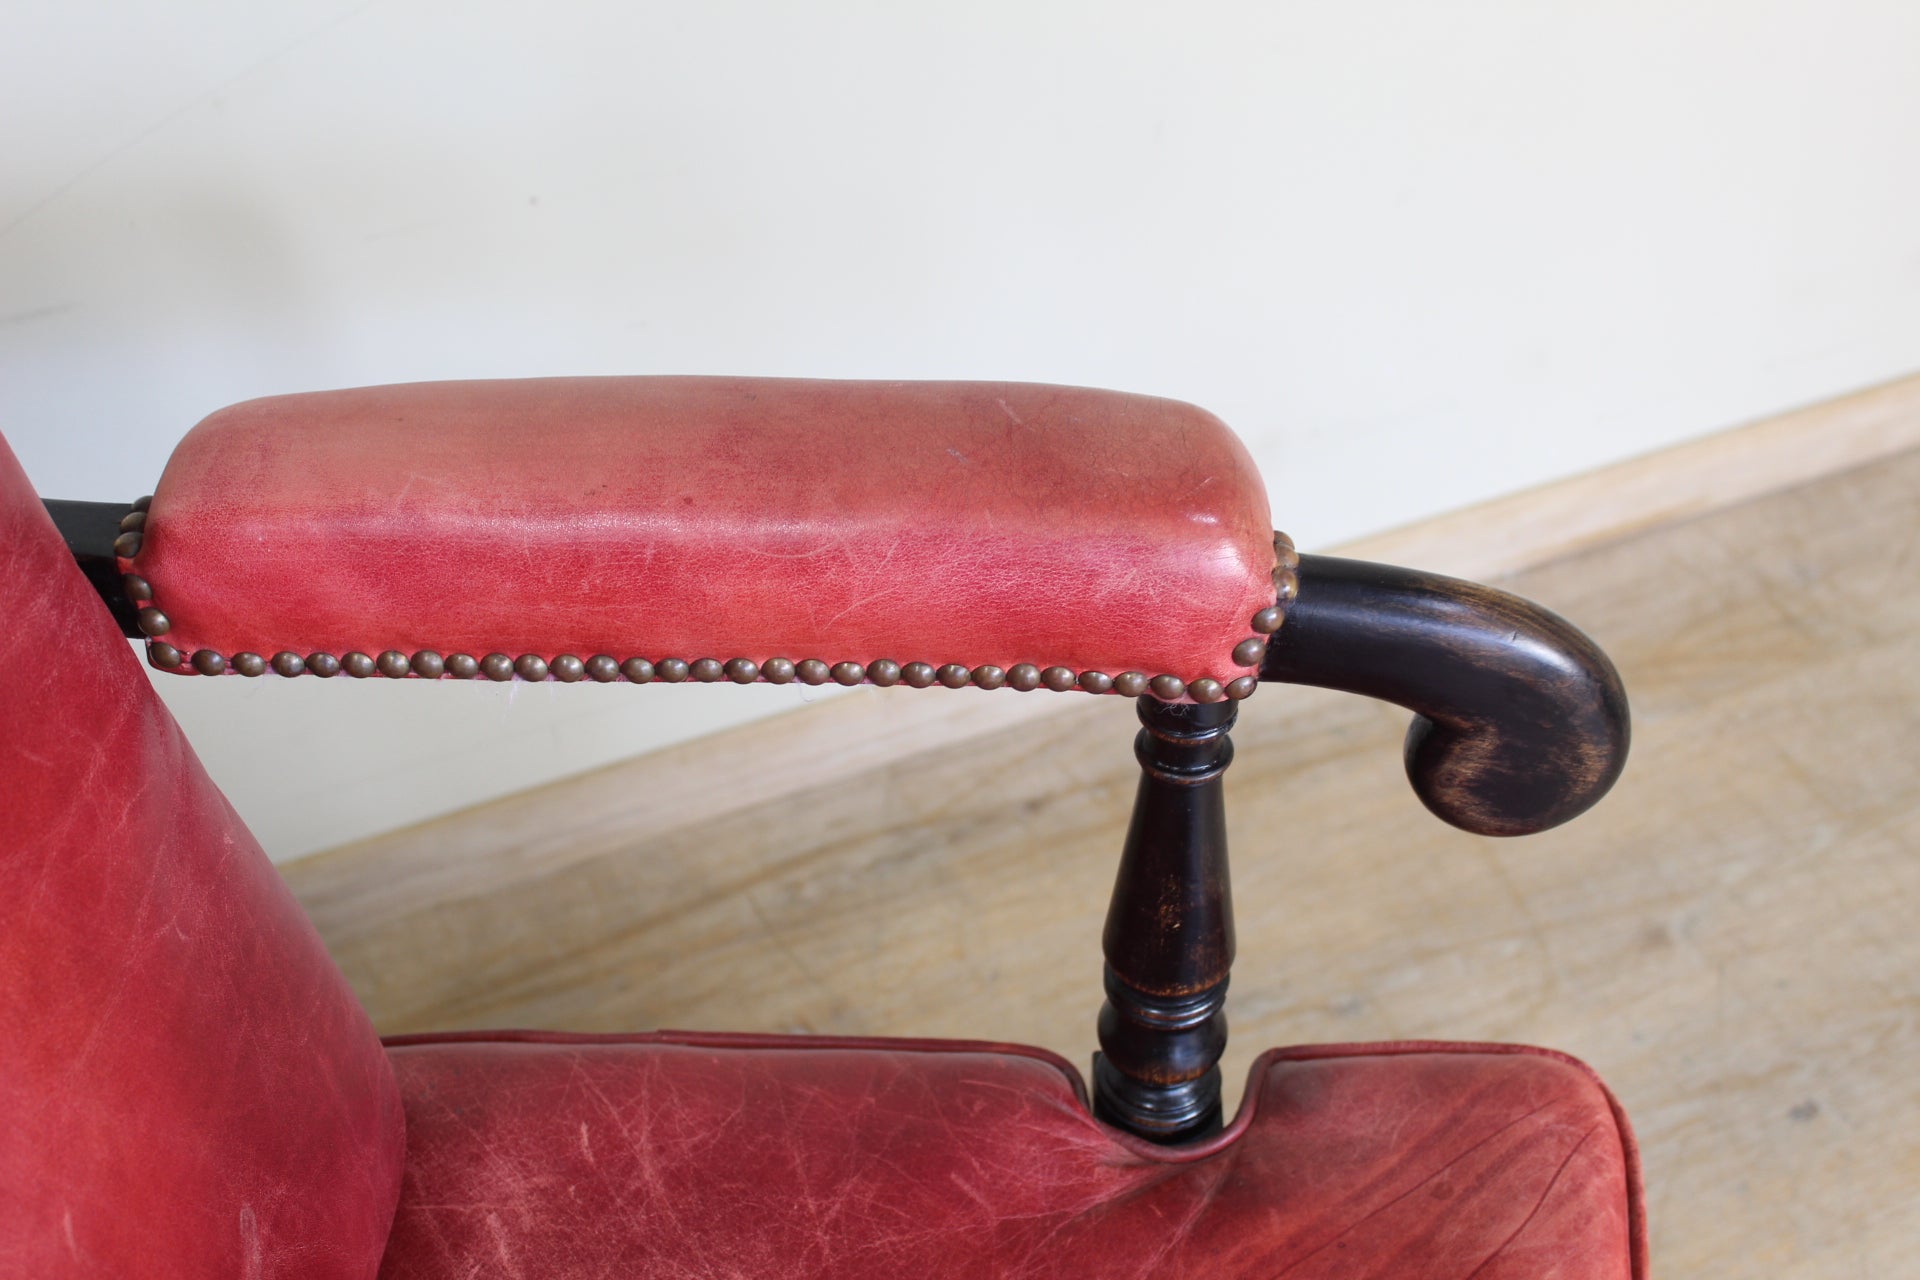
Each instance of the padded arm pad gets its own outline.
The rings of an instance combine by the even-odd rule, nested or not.
[[[243,403],[211,415],[184,439],[167,465],[140,530],[119,544],[156,665],[177,671],[601,679],[752,679],[1069,688],[1212,700],[1251,693],[1262,655],[1255,617],[1276,626],[1273,534],[1264,490],[1244,447],[1218,419],[1186,404],[1146,397],[1027,384],[896,383],[661,377],[416,384],[286,396]]]

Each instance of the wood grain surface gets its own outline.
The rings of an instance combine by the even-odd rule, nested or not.
[[[1226,786],[1239,943],[1229,1002],[1228,1107],[1252,1057],[1270,1044],[1405,1037],[1516,1040],[1561,1047],[1593,1063],[1622,1097],[1643,1141],[1657,1274],[1696,1277],[1896,1277],[1920,1267],[1920,452],[1905,452],[1736,503],[1646,521],[1498,582],[1575,620],[1618,662],[1634,707],[1634,753],[1614,794],[1572,825],[1520,841],[1471,837],[1426,814],[1401,775],[1402,711],[1325,691],[1267,687],[1242,707]],[[1135,783],[1132,704],[1120,698],[1060,698],[1042,715],[1032,694],[892,691],[828,704],[284,866],[383,1031],[525,1025],[589,1030],[667,1027],[994,1038],[1035,1042],[1087,1063],[1101,997],[1100,929]],[[1568,492],[1600,501],[1587,477]]]

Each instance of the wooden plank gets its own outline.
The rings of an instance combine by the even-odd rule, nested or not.
[[[1920,638],[1920,450],[1744,502],[1559,550],[1510,585],[1581,622],[1618,660],[1636,707],[1636,752],[1615,795],[1572,826],[1524,841],[1481,840],[1438,825],[1400,778],[1397,710],[1313,690],[1265,689],[1243,708],[1227,783],[1240,947],[1230,998],[1229,1107],[1252,1055],[1269,1044],[1402,1037],[1522,1040],[1570,1049],[1601,1068],[1637,1123],[1645,1152],[1657,1265],[1665,1275],[1798,1277],[1905,1274],[1920,1243],[1920,957]],[[800,718],[695,744],[673,767],[644,760],[284,868],[384,1030],[507,1024],[609,1029],[661,1026],[1004,1038],[1039,1043],[1086,1062],[1100,999],[1100,924],[1134,784],[1131,707],[1119,699],[1059,699],[1065,710],[1033,714],[1016,694],[959,694],[951,714],[1029,717],[992,731],[927,729],[928,695],[901,695],[895,736],[822,745]]]

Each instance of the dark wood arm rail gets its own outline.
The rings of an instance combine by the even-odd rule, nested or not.
[[[1404,745],[1408,777],[1426,807],[1450,824],[1481,835],[1514,836],[1543,831],[1583,813],[1608,791],[1624,767],[1630,736],[1628,704],[1619,675],[1610,660],[1589,638],[1562,618],[1517,596],[1473,583],[1380,564],[1323,556],[1301,556],[1298,596],[1268,647],[1261,680],[1333,688],[1390,701],[1416,713]]]

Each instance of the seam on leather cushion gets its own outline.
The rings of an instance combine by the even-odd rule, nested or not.
[[[416,1033],[382,1037],[382,1043],[391,1050],[447,1044],[540,1044],[582,1046],[661,1045],[740,1050],[840,1050],[1011,1056],[1030,1058],[1056,1068],[1080,1107],[1090,1108],[1087,1091],[1078,1070],[1062,1056],[1038,1047],[999,1042],[918,1038],[846,1037],[662,1030],[631,1033],[579,1033],[518,1029]]]

